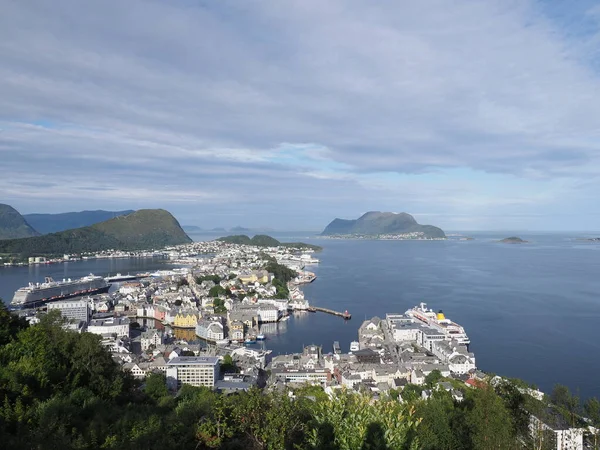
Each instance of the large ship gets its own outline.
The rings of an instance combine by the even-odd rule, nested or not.
[[[460,344],[469,345],[470,341],[463,327],[452,321],[446,318],[442,310],[439,310],[437,313],[431,309],[427,308],[426,303],[421,303],[418,305],[411,309],[407,310],[405,314],[417,322],[421,322],[439,331],[445,335],[448,341],[453,339],[459,342]]]
[[[88,295],[108,292],[111,285],[102,277],[91,274],[76,280],[66,279],[59,281],[55,281],[50,277],[46,277],[44,283],[31,283],[27,286],[18,289],[15,293],[10,306],[21,308],[36,307],[48,302],[84,295]]]

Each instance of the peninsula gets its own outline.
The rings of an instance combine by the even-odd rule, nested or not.
[[[229,236],[223,237],[217,239],[218,241],[238,245],[247,245],[261,247],[276,247],[280,246],[290,248],[309,249],[314,251],[318,251],[322,250],[322,247],[315,245],[298,242],[286,243],[282,243],[273,237],[266,235],[256,235],[252,238],[246,235],[233,235]]]
[[[0,241],[0,253],[14,255],[21,257],[58,255],[100,251],[110,249],[129,250],[148,249],[188,243],[192,241],[183,230],[177,221],[168,211],[160,209],[146,209],[88,226],[45,235],[19,239],[12,239]]]
[[[363,237],[385,239],[445,239],[446,235],[442,229],[431,225],[424,225],[418,224],[414,217],[404,212],[399,213],[372,211],[366,213],[357,219],[350,220],[337,218],[332,221],[324,230],[321,234],[322,236],[339,237]]]

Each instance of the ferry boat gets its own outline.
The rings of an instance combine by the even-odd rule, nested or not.
[[[120,274],[122,273],[117,273],[117,274],[113,276],[109,276],[104,279],[108,282],[112,282],[129,281],[135,280],[139,277],[136,275],[129,275],[131,274],[124,275]]]
[[[108,292],[111,285],[102,277],[91,274],[75,280],[67,279],[60,281],[55,281],[50,277],[46,277],[44,283],[29,283],[28,286],[19,288],[15,293],[11,303],[11,307],[16,308],[26,308],[38,306],[48,302],[86,295]]]
[[[407,310],[405,314],[417,322],[423,323],[429,326],[445,335],[447,340],[455,340],[461,344],[469,345],[470,341],[463,327],[447,318],[441,309],[437,313],[431,309],[427,308],[427,304],[422,302],[418,305],[411,309]]]

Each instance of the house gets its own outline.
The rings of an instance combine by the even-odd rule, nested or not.
[[[585,428],[572,427],[567,419],[557,410],[552,407],[548,407],[537,415],[529,414],[530,419],[529,426],[530,435],[533,440],[536,447],[544,445],[544,448],[554,448],[558,450],[584,450],[583,439]]]
[[[152,346],[156,347],[159,345],[163,344],[164,340],[164,334],[162,331],[158,331],[154,330],[155,331],[147,331],[142,333],[141,338],[141,347],[142,351],[146,351]]]
[[[200,320],[196,326],[196,335],[204,339],[212,341],[216,341],[224,339],[224,327],[220,322],[216,321]]]
[[[244,339],[244,324],[240,321],[234,321],[230,323],[229,328],[229,338],[232,340],[240,341]]]
[[[197,313],[191,312],[179,312],[175,317],[173,321],[173,326],[183,328],[195,328],[198,322],[198,317]]]
[[[101,335],[108,334],[114,334],[118,337],[126,336],[129,337],[129,332],[130,326],[129,318],[125,317],[108,317],[110,318],[96,319],[91,320],[88,326],[88,332]]]

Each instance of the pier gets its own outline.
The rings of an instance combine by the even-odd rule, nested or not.
[[[314,312],[318,311],[322,312],[340,317],[341,317],[345,320],[349,320],[351,319],[351,315],[347,310],[344,312],[340,312],[325,308],[319,307],[310,307],[307,311]]]

